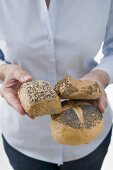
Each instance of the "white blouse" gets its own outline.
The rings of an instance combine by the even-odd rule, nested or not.
[[[20,65],[33,76],[34,81],[39,79],[48,81],[54,85],[57,80],[61,79],[68,74],[76,78],[80,78],[91,69],[95,66],[94,58],[99,50],[104,39],[110,11],[111,0],[86,0],[85,2],[82,0],[51,0],[50,5],[48,10],[44,0],[37,0],[33,1],[29,0],[0,0],[0,48],[4,54],[4,60],[2,56],[0,63],[7,62]],[[57,144],[52,138],[50,130],[50,117],[48,116],[39,117],[33,120],[30,119],[26,116],[22,116],[18,113],[3,99],[0,101],[0,116],[2,131],[9,144],[24,154],[37,159],[60,164],[66,161],[78,159],[83,157],[90,153],[99,146],[106,136],[111,126],[112,119],[111,116],[112,111],[109,106],[107,108],[104,114],[105,124],[102,134],[95,140],[88,144],[74,147]],[[109,74],[111,82],[113,81],[112,67],[109,65],[113,59],[109,53],[96,68],[104,70]]]

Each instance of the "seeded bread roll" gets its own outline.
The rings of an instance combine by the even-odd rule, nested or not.
[[[101,94],[102,93],[98,84],[96,83],[98,82],[94,82],[89,80],[76,80],[74,79],[70,76],[66,76],[65,78],[61,80],[56,84],[55,88],[54,88],[57,94],[63,99],[97,99]]]
[[[49,82],[38,80],[40,81],[35,81],[29,82],[22,84],[18,92],[18,95],[23,108],[31,117],[35,117],[50,114],[56,114],[61,112],[61,102],[59,97],[55,91],[53,89]]]
[[[62,110],[61,114],[51,116],[51,130],[53,138],[59,143],[62,144],[75,146],[76,145],[84,144],[88,143],[93,140],[101,133],[104,123],[102,114],[97,110],[97,108],[90,104],[86,102],[76,102],[72,100],[68,101],[66,101],[62,103]]]

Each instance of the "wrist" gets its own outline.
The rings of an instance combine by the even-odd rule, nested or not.
[[[5,73],[7,69],[7,66],[10,64],[4,64],[0,65],[0,80],[3,80],[4,82],[5,77]]]
[[[0,65],[0,80],[4,81],[6,76],[10,73],[13,67],[15,68],[15,65],[17,68],[17,65],[13,64],[6,64],[8,63]]]

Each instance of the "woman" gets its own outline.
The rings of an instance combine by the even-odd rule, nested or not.
[[[88,0],[84,2],[81,0],[73,1],[75,0],[64,0],[60,1],[54,0],[49,1],[41,0],[32,1],[28,0],[21,1],[19,0],[0,0],[0,47],[4,55],[1,57],[0,78],[3,82],[1,90],[1,94],[3,98],[0,108],[1,112],[0,116],[1,120],[4,146],[8,157],[11,164],[15,170],[53,170],[57,169],[64,170],[70,169],[75,170],[91,170],[100,170],[102,163],[107,152],[111,136],[112,112],[109,105],[107,107],[107,97],[104,88],[113,81],[113,77],[111,63],[113,60],[113,22],[113,1],[99,0]],[[45,80],[54,85],[57,81],[67,75],[68,73],[76,79],[87,79],[95,81],[98,81],[103,91],[101,97],[95,101],[95,104],[104,116],[105,125],[102,134],[97,139],[86,145],[81,145],[76,147],[61,145],[52,140],[49,125],[50,121],[48,116],[44,116],[33,120],[26,115],[18,99],[17,94],[18,85],[33,80]],[[99,50],[105,37],[104,50],[104,57],[100,64],[94,67],[94,58]]]

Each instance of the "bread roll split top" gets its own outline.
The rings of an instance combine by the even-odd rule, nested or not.
[[[101,133],[103,126],[104,123],[102,114],[98,111],[96,107],[86,102],[76,102],[72,100],[68,101],[66,101],[62,103],[62,113],[59,115],[55,115],[51,116],[51,129],[53,138],[59,143],[67,145],[74,145],[72,146],[88,143],[93,140]]]

